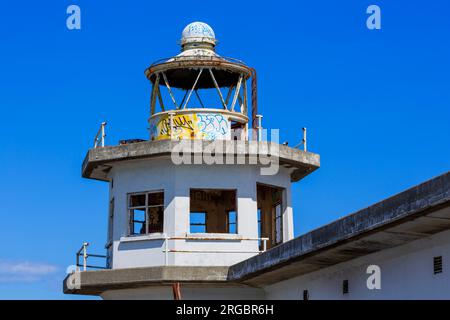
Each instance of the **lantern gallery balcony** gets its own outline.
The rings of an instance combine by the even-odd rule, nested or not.
[[[221,144],[223,147],[223,156],[234,158],[240,156],[246,159],[246,163],[250,163],[249,158],[267,157],[271,151],[277,149],[277,154],[276,158],[280,167],[290,169],[290,175],[292,183],[298,181],[320,167],[320,156],[317,154],[303,151],[299,149],[270,142],[230,141],[212,141],[192,140],[194,147],[191,148],[191,156],[202,156],[204,151],[216,144]],[[83,162],[82,169],[82,177],[105,181],[110,181],[109,173],[113,166],[120,163],[135,160],[154,159],[162,157],[166,157],[170,163],[171,154],[182,142],[169,140],[162,140],[160,141],[145,141],[101,148],[94,148],[89,150]],[[255,148],[250,148],[250,144],[256,146]],[[262,165],[258,161],[255,165]],[[195,147],[198,142],[199,148]],[[227,164],[224,160],[223,165]]]

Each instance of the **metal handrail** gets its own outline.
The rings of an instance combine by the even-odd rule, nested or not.
[[[107,269],[107,267],[98,266],[90,265],[86,264],[89,257],[103,258],[107,259],[107,255],[89,254],[87,252],[87,248],[90,244],[88,242],[84,242],[81,248],[77,251],[76,256],[76,262],[77,272],[79,267],[83,267],[83,271],[87,271],[87,268],[100,269]],[[84,257],[83,258],[83,263],[80,263],[80,256]]]
[[[294,147],[294,148],[298,148],[303,145],[303,151],[307,152],[307,131],[306,127],[303,127],[302,129],[303,133],[303,137],[301,142]]]
[[[105,136],[106,138],[105,130],[106,122],[102,122],[99,129],[96,134],[94,140],[94,148],[97,148],[100,142],[101,147],[104,147],[105,145]]]
[[[188,55],[184,55],[182,56],[174,56],[166,58],[162,58],[157,60],[152,63],[151,64],[149,68],[150,68],[156,65],[162,64],[168,62],[172,62],[168,60],[174,59],[173,60],[173,61],[177,61],[187,59],[185,60],[191,59],[206,60],[216,61],[221,59],[226,61],[229,62],[235,63],[243,66],[247,66],[246,63],[241,60],[235,58],[222,56],[208,56]]]
[[[224,237],[213,237],[201,238],[189,236],[183,237],[166,237],[151,239],[148,240],[164,240],[164,249],[161,251],[165,253],[165,265],[168,266],[168,254],[171,253],[260,253],[258,254],[265,252],[267,249],[267,241],[270,239],[266,237],[256,238],[236,238],[236,239]],[[196,240],[200,241],[204,240],[211,241],[236,240],[237,241],[263,241],[263,249],[255,251],[242,251],[220,250],[177,250],[168,248],[168,240]],[[102,258],[106,259],[109,257],[106,255],[90,254],[87,251],[87,247],[91,244],[87,242],[84,242],[81,248],[77,251],[76,256],[76,265],[78,272],[81,266],[84,272],[88,269],[108,269],[108,267],[89,265],[87,263],[89,257]],[[84,258],[81,264],[80,262],[80,257]]]
[[[256,238],[242,238],[232,239],[226,237],[220,238],[221,237],[209,238],[200,238],[189,236],[184,237],[164,237],[164,248],[163,252],[165,253],[165,265],[168,266],[168,254],[171,253],[257,253],[261,254],[267,250],[267,241],[270,239],[266,237]],[[217,241],[230,240],[243,241],[241,240],[248,241],[263,241],[263,250],[253,251],[241,251],[219,250],[176,250],[168,248],[168,240],[182,240]]]

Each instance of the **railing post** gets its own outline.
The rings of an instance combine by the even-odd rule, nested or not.
[[[168,266],[168,239],[170,238],[166,237],[165,238],[165,266]]]
[[[258,134],[258,141],[262,141],[262,120],[263,116],[261,115],[256,115],[256,117],[258,120],[258,128],[257,126]]]
[[[106,122],[102,122],[101,127],[101,144],[103,148],[105,145],[105,136],[106,138],[105,130]]]
[[[79,250],[76,255],[76,270],[78,273],[79,269]]]
[[[87,246],[90,244],[86,242],[84,242],[83,245],[83,271],[86,271],[87,267],[87,260],[88,256],[87,251]]]
[[[264,238],[263,241],[263,251],[265,252],[267,250],[267,246],[266,241],[267,243],[267,238]]]
[[[303,148],[306,153],[307,149],[307,128],[305,127],[302,128],[303,132],[303,138],[302,143],[303,141],[303,147],[305,148]]]
[[[99,144],[99,139],[100,141],[101,148],[105,146],[105,139],[106,135],[105,130],[106,122],[102,122],[100,127],[97,132],[94,139],[94,148],[97,148]]]

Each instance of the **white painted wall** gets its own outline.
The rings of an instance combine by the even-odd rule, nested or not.
[[[310,300],[319,299],[424,299],[450,299],[450,231],[445,231],[425,239],[421,239],[405,245],[376,253],[302,276],[283,281],[264,288],[267,299],[303,299],[303,290],[308,289]],[[367,266],[373,264],[380,266],[381,270],[381,290],[367,290],[366,281],[369,276],[366,272]],[[433,260],[434,256],[443,256],[443,273],[433,274]],[[344,295],[342,291],[342,283],[346,278],[349,282],[349,293]]]
[[[115,164],[109,175],[114,181],[114,187],[110,189],[110,199],[114,198],[115,206],[112,251],[112,268],[123,268],[165,265],[164,242],[163,237],[185,237],[189,232],[189,194],[191,188],[237,189],[237,198],[238,234],[241,238],[258,238],[257,219],[256,186],[258,182],[285,188],[285,202],[283,220],[284,242],[293,238],[293,219],[292,215],[290,171],[282,167],[276,176],[260,176],[260,167],[252,165],[173,165],[169,156],[155,159],[138,160]],[[182,252],[168,254],[168,265],[215,266],[231,265],[255,255],[258,249],[258,241],[240,240],[235,238],[223,241],[174,240],[168,241],[168,248],[177,250],[228,251],[221,253],[190,253]],[[148,191],[164,189],[165,212],[164,217],[164,234],[140,237],[128,237],[127,193]]]

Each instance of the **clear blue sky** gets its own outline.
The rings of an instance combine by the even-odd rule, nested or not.
[[[238,5],[220,3],[176,1],[100,1],[75,0],[69,1],[14,1],[2,4],[0,11],[0,140],[0,298],[74,299],[61,293],[61,283],[66,266],[74,263],[74,254],[84,240],[93,242],[92,250],[100,253],[106,241],[107,203],[107,184],[80,178],[81,164],[100,122],[108,121],[108,143],[116,144],[119,139],[147,137],[149,86],[143,71],[152,61],[179,53],[177,43],[184,25],[199,20],[211,24],[220,42],[218,53],[242,59],[259,71],[259,110],[264,116],[264,127],[280,128],[282,141],[298,142],[303,125],[309,129],[309,150],[321,154],[321,168],[294,187],[295,234],[300,234],[355,211],[450,169],[450,2],[446,0],[394,1],[274,1],[267,3],[241,1]],[[66,27],[66,9],[69,4],[78,4],[82,11],[82,30],[70,32]],[[382,12],[382,29],[374,32],[366,28],[366,7],[371,4],[380,5]]]

